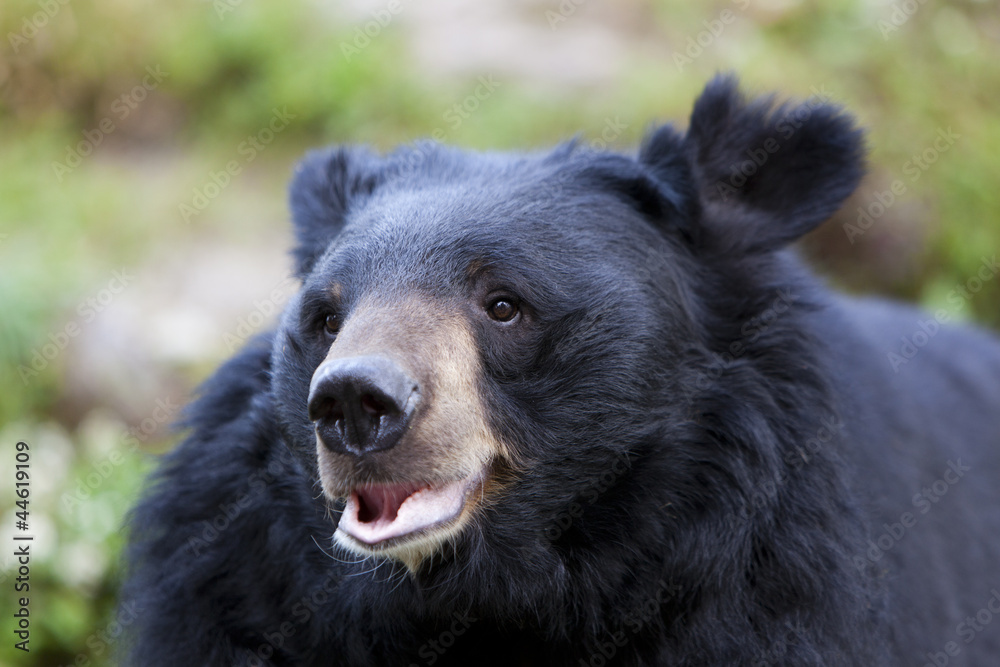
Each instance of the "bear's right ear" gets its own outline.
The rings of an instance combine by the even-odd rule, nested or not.
[[[302,280],[312,271],[316,263],[343,228],[349,210],[368,197],[379,183],[381,171],[377,165],[378,157],[367,149],[355,147],[337,147],[309,152],[296,168],[289,190],[289,198],[296,243],[293,253],[296,275]]]

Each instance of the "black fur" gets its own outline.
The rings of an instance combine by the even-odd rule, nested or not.
[[[291,190],[302,292],[290,303],[276,332],[252,342],[207,383],[185,422],[192,435],[166,459],[132,518],[131,577],[122,595],[141,609],[124,662],[136,665],[895,665],[923,664],[953,640],[970,666],[1000,656],[1000,627],[986,627],[965,644],[955,626],[984,606],[1000,582],[1000,513],[993,488],[1000,465],[1000,344],[977,330],[946,326],[896,375],[886,354],[930,316],[888,303],[845,300],[826,290],[782,247],[829,217],[862,176],[862,138],[849,117],[827,105],[796,107],[742,99],[730,78],[713,81],[696,104],[686,136],[666,126],[651,133],[636,159],[564,146],[547,155],[474,154],[425,144],[380,157],[356,148],[314,153],[303,162]],[[484,371],[478,381],[492,429],[515,449],[524,465],[505,472],[506,488],[449,547],[412,576],[396,563],[358,560],[330,543],[341,508],[328,507],[316,482],[315,437],[305,409],[310,378],[326,351],[316,332],[334,280],[345,288],[338,307],[347,318],[362,294],[392,301],[415,289],[453,302],[469,297],[465,268],[474,260],[523,299],[527,325],[507,337],[486,326],[475,329]],[[972,468],[924,515],[910,501],[957,460]],[[889,548],[869,559],[870,545],[908,509],[920,520]],[[732,178],[733,168],[770,138],[778,145],[746,181]]]

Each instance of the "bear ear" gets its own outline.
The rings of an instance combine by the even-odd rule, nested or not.
[[[348,212],[372,193],[382,178],[377,156],[367,149],[355,147],[337,147],[309,152],[296,168],[289,190],[289,198],[296,243],[293,253],[296,275],[302,280],[312,271],[316,263],[343,228]]]
[[[776,105],[773,96],[748,100],[741,95],[734,76],[719,76],[709,83],[694,106],[684,143],[694,174],[707,223],[732,227],[738,219],[741,229],[722,229],[728,245],[748,252],[776,250],[810,231],[832,215],[856,188],[864,173],[864,138],[851,117],[819,95],[798,105],[787,104]]]
[[[638,160],[658,185],[659,190],[666,200],[670,202],[678,214],[673,221],[673,225],[691,242],[698,242],[700,210],[698,195],[689,161],[685,153],[684,138],[669,124],[656,129],[646,136],[640,148]]]

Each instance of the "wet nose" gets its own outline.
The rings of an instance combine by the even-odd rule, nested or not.
[[[315,372],[311,383],[308,404],[309,418],[315,423],[317,433],[322,443],[332,452],[358,455],[390,449],[396,445],[407,428],[419,402],[420,396],[417,383],[392,360],[379,356],[363,356],[325,361]]]

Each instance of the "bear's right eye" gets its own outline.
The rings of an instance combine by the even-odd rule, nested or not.
[[[495,300],[488,306],[487,310],[491,318],[499,322],[508,322],[514,319],[518,313],[518,308],[516,302],[511,299],[504,298],[500,298]]]
[[[338,333],[341,323],[339,315],[332,313],[326,316],[324,323],[324,332],[330,336],[334,336]]]

